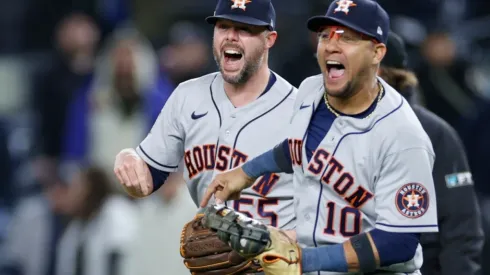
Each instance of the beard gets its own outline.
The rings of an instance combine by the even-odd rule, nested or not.
[[[362,85],[361,83],[365,81],[365,77],[368,72],[368,68],[366,66],[365,68],[360,70],[351,80],[347,81],[347,82],[341,90],[333,92],[326,89],[326,84],[325,86],[324,84],[327,95],[341,99],[347,99],[351,97],[357,93]],[[328,72],[327,72],[323,74],[325,79],[325,74],[329,75],[328,74]],[[326,78],[324,81],[326,82]]]
[[[235,75],[227,75],[224,71],[221,64],[222,64],[224,58],[224,54],[217,46],[213,46],[213,51],[214,59],[219,69],[224,80],[229,83],[235,85],[242,85],[246,83],[258,70],[262,64],[265,52],[264,47],[257,47],[253,49],[250,53],[245,54],[241,48],[240,51],[242,54],[242,59],[244,60],[244,64],[240,71]],[[228,46],[225,43],[224,47]]]
[[[325,87],[326,92],[328,96],[344,99],[346,99],[350,97],[354,94],[354,86],[352,82],[353,81],[348,81],[344,87],[339,91],[334,92],[330,91]]]

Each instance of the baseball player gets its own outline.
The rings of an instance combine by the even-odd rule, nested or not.
[[[177,171],[181,160],[186,182],[192,199],[198,205],[214,175],[242,165],[248,160],[262,153],[285,138],[296,95],[297,89],[268,68],[268,51],[275,43],[277,36],[275,29],[275,10],[270,0],[219,0],[214,15],[206,18],[207,22],[214,25],[213,49],[214,57],[220,71],[181,83],[171,95],[150,132],[136,149],[124,149],[116,156],[114,172],[129,195],[140,198],[148,196],[162,185],[170,173]],[[295,220],[293,200],[292,174],[270,173],[258,178],[255,184],[246,190],[240,199],[230,203],[234,209],[266,224],[287,230],[295,228]],[[187,252],[181,251],[182,256]]]
[[[322,74],[308,78],[300,85],[290,125],[289,138],[271,150],[251,160],[240,167],[217,176],[209,188],[200,206],[206,206],[214,193],[218,205],[208,207],[206,214],[207,226],[211,227],[241,255],[259,260],[266,274],[345,274],[351,272],[369,274],[418,274],[422,263],[422,252],[418,236],[423,232],[437,232],[437,210],[432,173],[434,154],[431,142],[407,101],[394,89],[376,75],[386,51],[386,45],[389,29],[389,17],[380,5],[370,0],[338,0],[330,5],[325,16],[315,16],[308,21],[308,29],[319,34],[317,57]],[[220,204],[228,199],[238,197],[242,189],[250,186],[259,175],[270,172],[288,172],[294,174],[294,182],[297,244],[277,229],[269,228],[265,239],[262,225],[255,221],[245,220]]]
[[[429,233],[421,235],[421,244],[423,248],[424,260],[421,270],[423,274],[439,275],[480,274],[481,270],[480,259],[484,242],[484,236],[480,216],[481,212],[475,193],[472,176],[461,140],[454,128],[437,115],[420,105],[415,97],[418,86],[416,75],[408,69],[408,59],[403,39],[391,31],[388,38],[387,47],[388,51],[381,64],[379,75],[389,84],[402,94],[410,104],[432,142],[437,157],[434,164],[433,174],[438,210],[439,233]]]

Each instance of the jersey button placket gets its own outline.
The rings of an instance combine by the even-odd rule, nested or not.
[[[306,213],[304,216],[304,217],[306,221],[310,221],[311,218],[309,213]]]
[[[308,210],[306,211],[305,212],[304,217],[305,221],[309,223],[313,223],[314,221],[314,220],[311,213],[315,213],[316,211],[316,209],[310,207],[306,208]]]

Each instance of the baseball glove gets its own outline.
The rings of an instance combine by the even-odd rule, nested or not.
[[[200,275],[221,275],[244,274],[251,274],[260,273],[262,270],[258,262],[252,259],[246,259],[236,252],[227,244],[218,238],[218,233],[204,226],[202,221],[204,214],[198,214],[194,219],[185,225],[181,233],[180,248],[180,253],[184,260],[185,266],[190,270],[191,274]]]
[[[298,275],[302,274],[301,263],[301,248],[282,231],[273,227],[268,227],[258,221],[251,219],[240,214],[229,208],[222,206],[210,207],[206,208],[204,222],[206,226],[215,230],[218,232],[218,237],[223,241],[228,243],[236,251],[245,258],[258,260],[263,269],[264,273],[270,275]]]

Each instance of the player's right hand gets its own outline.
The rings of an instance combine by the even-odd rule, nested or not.
[[[245,173],[241,167],[239,167],[232,170],[219,174],[214,178],[212,182],[208,187],[204,196],[201,202],[201,207],[206,207],[214,194],[215,198],[215,202],[218,204],[222,204],[228,200],[235,200],[239,199],[241,191],[251,186],[255,181],[255,179],[251,178]]]
[[[138,155],[134,149],[129,148],[127,149],[123,149],[116,157],[115,161],[114,172],[120,183],[129,195],[139,198],[147,196],[151,194],[153,190],[153,186],[151,174],[147,165],[142,158]]]

